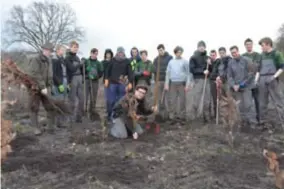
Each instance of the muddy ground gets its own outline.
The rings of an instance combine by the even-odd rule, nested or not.
[[[273,177],[266,175],[266,163],[261,154],[263,148],[267,148],[274,150],[279,154],[284,152],[284,134],[279,130],[273,134],[252,130],[239,133],[236,139],[236,144],[233,149],[228,145],[221,126],[205,125],[199,122],[190,123],[186,126],[172,125],[165,123],[161,124],[161,131],[159,135],[149,132],[135,141],[130,139],[124,140],[119,140],[108,137],[104,139],[101,122],[91,123],[85,120],[83,124],[77,124],[67,128],[59,128],[55,134],[44,134],[38,137],[31,135],[26,106],[17,104],[11,108],[4,118],[14,120],[14,128],[18,133],[17,137],[12,143],[13,152],[9,155],[7,160],[2,165],[2,188],[9,189],[216,189],[274,189]],[[277,121],[277,113],[271,111],[271,117]],[[42,122],[44,124],[44,112],[41,112]]]

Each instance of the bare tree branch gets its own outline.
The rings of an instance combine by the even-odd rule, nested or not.
[[[276,41],[276,48],[280,51],[284,53],[284,22],[281,27],[280,27],[278,31],[279,33],[278,37]]]
[[[6,21],[4,33],[6,37],[5,36],[5,40],[1,40],[7,45],[10,45],[16,43],[24,43],[29,45],[33,48],[38,51],[40,50],[42,45],[47,42],[51,42],[56,45],[57,44],[68,44],[72,40],[82,41],[84,37],[84,32],[83,28],[77,26],[76,21],[77,20],[76,15],[73,9],[67,4],[60,3],[48,1],[40,2],[35,1],[29,5],[25,9],[21,6],[15,6],[11,9],[10,14],[10,18]]]

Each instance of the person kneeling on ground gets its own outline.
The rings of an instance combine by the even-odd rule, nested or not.
[[[114,118],[112,127],[110,131],[110,133],[113,137],[118,138],[127,138],[127,137],[132,135],[134,139],[138,139],[138,134],[142,134],[143,130],[140,125],[135,122],[144,116],[147,116],[155,112],[157,112],[157,106],[153,106],[152,108],[147,108],[145,102],[145,96],[148,90],[147,86],[141,85],[137,85],[135,89],[134,94],[127,94],[116,103],[113,109],[113,118]],[[134,112],[135,116],[135,120],[134,121],[131,115],[130,117],[130,112],[132,109],[132,107],[129,107],[130,104],[135,106]]]

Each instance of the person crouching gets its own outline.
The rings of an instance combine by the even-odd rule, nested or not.
[[[130,136],[131,136],[135,139],[137,139],[139,135],[143,133],[143,130],[140,124],[136,122],[143,116],[147,116],[157,111],[157,106],[154,106],[150,108],[146,107],[145,100],[145,96],[149,88],[145,85],[137,85],[133,94],[129,93],[125,95],[125,96],[116,103],[113,109],[113,124],[110,131],[110,135],[111,135],[116,138],[126,138]],[[134,111],[130,106],[129,107],[130,103],[131,105],[136,104]],[[133,116],[129,116],[132,113],[136,116],[133,120]],[[134,112],[130,112],[132,109]]]

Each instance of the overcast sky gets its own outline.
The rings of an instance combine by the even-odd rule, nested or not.
[[[151,60],[157,54],[156,48],[159,43],[165,44],[166,50],[173,55],[173,48],[177,45],[181,46],[185,49],[184,56],[187,60],[195,49],[198,41],[203,40],[207,43],[207,50],[216,49],[221,46],[228,48],[233,45],[238,45],[243,52],[244,50],[243,43],[244,39],[250,37],[256,42],[262,37],[269,36],[276,39],[278,29],[284,21],[283,10],[284,4],[284,0],[257,1],[249,0],[205,0],[201,1],[195,0],[191,1],[187,0],[145,0],[141,1],[135,0],[58,0],[56,1],[69,3],[75,9],[78,19],[78,24],[86,29],[87,33],[86,40],[80,47],[84,56],[88,56],[90,48],[97,47],[100,51],[100,57],[101,59],[105,48],[112,48],[115,52],[118,45],[125,47],[128,57],[131,46],[136,46],[140,49],[144,49],[148,50]],[[15,4],[26,5],[33,0],[1,0],[1,20],[7,18],[9,9]],[[255,43],[255,50],[259,51],[260,47]]]

